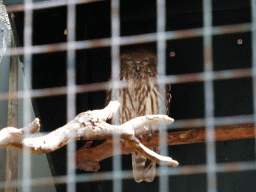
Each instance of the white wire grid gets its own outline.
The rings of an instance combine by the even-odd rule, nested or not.
[[[166,167],[160,167],[157,172],[160,177],[160,192],[169,191],[168,180],[168,176],[196,174],[203,173],[207,173],[207,192],[213,192],[217,191],[217,185],[216,172],[256,170],[256,165],[255,161],[250,162],[230,163],[220,163],[216,164],[216,160],[214,136],[214,126],[221,125],[256,123],[256,17],[256,0],[251,0],[251,8],[252,22],[243,24],[220,26],[212,26],[212,4],[211,0],[203,0],[203,28],[173,31],[165,31],[166,18],[165,9],[165,0],[157,0],[157,33],[139,35],[124,37],[120,37],[120,15],[119,17],[120,4],[119,0],[111,0],[111,17],[112,31],[111,38],[96,40],[75,41],[75,26],[76,4],[82,4],[86,2],[85,0],[49,1],[34,3],[30,0],[25,0],[24,4],[7,7],[8,12],[25,10],[24,47],[7,50],[7,55],[20,54],[25,54],[25,76],[27,87],[24,91],[19,92],[19,98],[24,98],[24,118],[24,124],[29,124],[31,120],[29,112],[29,101],[31,97],[43,97],[61,95],[67,94],[67,107],[68,121],[74,118],[76,114],[75,98],[77,93],[91,92],[95,91],[104,90],[109,87],[116,89],[126,86],[125,84],[119,81],[119,53],[121,45],[127,45],[137,43],[157,42],[158,70],[158,84],[164,84],[169,83],[174,84],[192,82],[204,82],[205,102],[205,119],[180,120],[174,123],[175,128],[197,127],[206,126],[207,134],[206,150],[207,152],[207,161],[206,165],[199,165],[181,166],[176,168]],[[253,104],[254,114],[229,117],[214,117],[213,80],[240,78],[243,77],[253,77]],[[252,69],[239,69],[213,72],[212,45],[212,36],[222,34],[239,33],[241,32],[252,32]],[[165,59],[166,41],[171,40],[185,38],[193,38],[196,37],[203,37],[204,63],[204,72],[195,74],[173,75],[165,76]],[[114,82],[111,86],[108,82],[86,85],[76,85],[75,50],[111,46],[112,66],[112,78]],[[46,8],[60,7],[66,5],[68,6],[67,20],[68,39],[66,43],[32,46],[32,27],[33,15],[31,11]],[[32,54],[53,52],[67,50],[67,87],[63,87],[32,90],[31,82],[32,70]],[[121,171],[121,160],[120,156],[115,156],[113,160],[113,172],[97,173],[78,175],[75,174],[75,158],[74,154],[75,150],[75,145],[72,141],[68,146],[68,165],[67,176],[54,177],[55,184],[60,184],[67,183],[67,190],[71,192],[75,191],[75,182],[84,182],[106,180],[114,180],[113,191],[116,192],[122,191],[122,184],[121,179],[133,178],[132,171]],[[24,168],[22,181],[13,182],[13,186],[22,186],[24,191],[31,191],[31,187],[35,185],[48,184],[50,178],[31,179],[31,170],[30,157],[29,153],[23,153]],[[9,93],[0,93],[0,100],[4,100],[10,97]],[[161,127],[161,137],[165,138],[166,127]],[[167,147],[164,147],[162,154],[168,155]],[[160,112],[164,112],[164,106],[161,104]],[[0,187],[4,189],[5,183],[1,182]],[[118,144],[114,151],[120,150]],[[167,139],[161,139],[163,143]]]

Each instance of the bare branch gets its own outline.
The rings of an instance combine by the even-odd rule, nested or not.
[[[23,147],[28,148],[31,153],[39,153],[37,154],[49,153],[62,147],[75,138],[75,140],[90,140],[109,139],[116,134],[120,135],[122,139],[131,149],[160,164],[165,164],[173,166],[178,166],[178,162],[173,160],[170,158],[159,155],[147,148],[135,137],[135,132],[147,133],[147,130],[140,127],[162,123],[168,124],[173,122],[173,119],[165,115],[150,115],[136,118],[122,125],[118,126],[107,124],[106,120],[112,117],[119,107],[119,102],[112,100],[106,108],[99,110],[89,111],[81,113],[75,117],[76,118],[63,126],[43,136],[34,135],[26,137],[26,132],[33,133],[40,129],[39,119],[35,119],[29,126],[21,129],[10,127],[0,130],[0,147],[5,147],[10,146],[23,151]],[[97,171],[99,167],[96,157],[91,158],[93,159],[80,162],[80,168],[84,169],[88,169],[91,171]],[[88,144],[83,148],[88,148],[90,144]]]
[[[124,141],[132,148],[136,151],[152,161],[153,161],[161,165],[167,165],[176,167],[180,164],[178,162],[169,157],[166,157],[158,154],[144,146],[136,137],[133,137],[133,139],[127,140]]]
[[[91,148],[85,147],[80,148],[76,153],[76,165],[77,169],[82,169],[88,171],[97,171],[100,167],[99,162],[107,158],[117,155],[124,154],[124,155],[131,154],[134,149],[127,145],[121,145],[121,151],[117,154],[113,154],[113,140],[107,140],[100,145]],[[252,124],[248,125],[242,125],[220,126],[215,128],[215,141],[224,141],[241,139],[254,138],[255,136],[255,126]],[[168,133],[167,140],[167,145],[175,145],[197,143],[206,142],[206,132],[205,128],[192,128],[194,129],[183,130],[179,130]],[[146,136],[142,138],[141,143],[147,147],[154,147],[159,146],[159,134],[155,132],[149,142]],[[91,165],[88,165],[89,161]],[[87,164],[84,164],[86,162]]]
[[[29,133],[33,134],[40,130],[40,125],[39,120],[37,117],[35,120],[30,123],[27,127],[22,128],[22,131],[25,133]]]
[[[146,147],[159,146],[159,137],[157,133],[153,135],[150,141],[145,137],[140,141],[135,137],[135,132],[139,134],[149,134],[148,130],[143,127],[145,126],[162,123],[168,124],[173,122],[173,119],[165,115],[153,115],[138,117],[129,121],[122,125],[118,126],[107,124],[106,120],[112,117],[118,109],[119,105],[118,101],[112,101],[107,107],[101,110],[88,111],[81,113],[75,117],[76,118],[63,126],[43,136],[35,134],[40,128],[39,119],[36,119],[26,127],[19,129],[12,127],[6,127],[0,131],[0,148],[11,146],[22,151],[24,147],[29,148],[30,152],[39,154],[51,152],[60,148],[67,144],[73,137],[76,140],[89,140],[84,147],[80,148],[76,153],[76,168],[88,171],[98,171],[100,168],[99,162],[104,159],[117,155],[124,154],[129,154],[134,150],[141,154],[147,158],[160,164],[166,164],[172,166],[178,166],[178,162],[169,157],[165,157],[157,154]],[[253,138],[255,129],[254,125],[240,125],[242,126],[219,127],[215,128],[215,135],[216,141],[249,138]],[[174,145],[181,144],[205,142],[205,128],[195,128],[193,129],[185,130],[168,133],[167,145]],[[121,146],[122,151],[118,154],[113,154],[113,143],[112,136],[115,134],[119,134],[124,142]],[[91,140],[102,140],[107,139],[104,143],[96,147],[90,148]],[[25,133],[33,134],[25,138]]]
[[[124,154],[129,154],[134,150],[141,154],[147,158],[160,164],[166,164],[172,166],[178,166],[178,162],[169,157],[165,157],[157,154],[146,147],[159,146],[159,137],[157,133],[153,135],[150,141],[147,140],[147,137],[143,137],[140,142],[135,136],[135,132],[139,134],[149,134],[148,130],[143,127],[145,126],[162,123],[168,124],[173,122],[173,119],[165,115],[153,115],[138,117],[129,121],[122,125],[118,126],[107,124],[106,120],[112,117],[118,109],[119,105],[118,101],[112,101],[107,107],[101,110],[88,111],[81,113],[75,117],[76,118],[63,126],[43,136],[35,134],[40,128],[39,119],[36,119],[26,127],[19,129],[12,127],[6,127],[0,131],[0,148],[11,146],[22,151],[24,147],[29,148],[30,152],[39,154],[51,152],[60,148],[67,144],[73,137],[76,140],[89,140],[84,147],[80,148],[76,153],[76,168],[88,171],[97,171],[100,169],[99,162],[104,159],[117,155]],[[216,141],[225,140],[249,138],[253,138],[255,129],[254,125],[240,125],[242,126],[219,127],[215,128],[215,135]],[[205,128],[196,128],[192,129],[172,132],[168,134],[167,145],[174,145],[181,144],[205,142]],[[121,146],[122,151],[118,154],[113,154],[113,143],[112,136],[115,134],[119,134],[124,142]],[[107,139],[104,143],[96,147],[90,148],[91,140],[102,140]],[[25,138],[25,133],[33,134]]]
[[[135,118],[127,122],[120,126],[124,126],[126,130],[127,129],[130,129],[135,130],[136,128],[136,134],[138,135],[145,134],[149,134],[148,130],[144,127],[146,126],[163,123],[164,124],[170,124],[174,122],[174,119],[171,118],[166,115],[150,115],[146,116],[143,116]]]

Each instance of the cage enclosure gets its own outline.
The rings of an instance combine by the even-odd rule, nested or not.
[[[121,70],[120,56],[127,51],[140,47],[153,51],[157,57],[157,72],[154,82],[159,86],[172,85],[164,97],[170,92],[172,98],[168,109],[170,117],[174,118],[175,122],[167,126],[161,126],[165,134],[160,135],[159,142],[166,139],[168,143],[161,147],[160,153],[171,157],[181,164],[177,167],[156,166],[156,178],[151,182],[136,183],[133,178],[131,155],[114,156],[101,161],[99,171],[95,173],[72,169],[75,152],[85,145],[86,141],[72,142],[76,145],[68,145],[46,155],[26,157],[20,151],[18,158],[19,190],[46,191],[161,191],[183,192],[188,191],[217,191],[221,192],[246,191],[250,192],[255,190],[255,132],[256,110],[255,106],[256,36],[256,1],[206,0],[150,0],[146,1],[102,0],[83,1],[79,0],[59,1],[5,0],[1,6],[7,8],[9,23],[5,21],[7,13],[2,16],[0,22],[0,46],[1,108],[3,112],[1,118],[1,129],[7,126],[9,103],[12,98],[18,102],[17,115],[20,120],[14,127],[23,127],[23,120],[29,123],[24,112],[40,119],[41,132],[50,132],[64,125],[79,113],[90,110],[102,109],[107,105],[108,89],[120,89],[126,86],[120,80]],[[14,57],[17,61],[18,72],[17,87],[19,96],[9,97],[11,72],[10,67]],[[1,191],[5,186],[5,151],[1,149]],[[92,142],[91,147],[100,146],[105,140]],[[31,185],[20,184],[28,178]],[[164,107],[159,107],[159,113],[165,113]],[[21,171],[22,166],[30,175]],[[27,166],[23,161],[30,159]],[[29,102],[24,92],[29,94]],[[111,86],[110,80],[117,84]],[[110,123],[119,124],[117,120]],[[29,88],[23,88],[26,83]]]

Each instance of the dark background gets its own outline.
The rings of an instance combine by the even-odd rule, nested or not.
[[[215,117],[253,114],[252,95],[252,78],[242,78],[233,80],[219,80],[214,82]],[[251,32],[213,36],[213,59],[215,71],[233,69],[250,68],[252,63],[251,48]],[[171,75],[203,72],[203,37],[167,41],[166,60],[166,74]],[[111,33],[110,12],[110,1],[104,1],[95,3],[77,6],[76,40],[82,40],[104,38],[110,37]],[[135,0],[126,1],[122,0],[120,9],[121,21],[121,36],[126,36],[150,33],[156,32],[156,1],[148,0],[146,4]],[[110,47],[92,49],[76,51],[76,81],[78,85],[108,81],[111,74],[111,64]],[[66,36],[63,32],[66,28],[67,10],[65,6],[56,8],[33,11],[33,45],[40,45],[66,42]],[[202,81],[198,83],[172,84],[172,102],[170,108],[170,116],[177,120],[196,118],[204,118],[204,89]],[[37,89],[66,86],[66,52],[49,53],[33,55],[33,89]],[[201,0],[168,0],[166,8],[167,17],[166,30],[170,31],[203,27],[202,6]],[[251,22],[250,0],[213,0],[213,26],[247,23]],[[38,115],[41,120],[43,131],[49,132],[66,123],[66,96],[53,96],[55,97],[36,98],[35,101]],[[253,139],[220,142],[216,142],[217,163],[254,160],[254,153],[255,145]],[[234,172],[217,174],[218,192],[245,191],[250,192],[255,189],[255,171]],[[181,145],[169,147],[169,155],[180,162],[180,166],[206,164],[205,142],[200,144]],[[169,176],[170,191],[175,192],[193,191],[197,192],[206,191],[206,174]],[[105,91],[77,94],[77,113],[85,111],[104,107],[106,95]],[[66,146],[48,155],[49,160],[52,165],[52,175],[66,175]],[[138,184],[132,179],[123,181],[123,191],[158,191],[159,185],[158,177],[151,183],[142,183]],[[77,184],[78,191],[111,191],[112,181],[81,183]],[[14,18],[21,46],[23,45],[24,12],[16,12]],[[112,171],[112,159],[110,158],[101,162],[101,171]],[[122,156],[123,170],[131,169],[131,156]],[[58,191],[65,191],[65,185],[57,185]],[[237,44],[237,39],[242,39],[244,44]],[[169,52],[175,52],[175,57],[170,57]],[[84,144],[77,143],[77,149]],[[155,46],[155,42],[151,42],[150,46]],[[77,174],[86,173],[78,170]]]

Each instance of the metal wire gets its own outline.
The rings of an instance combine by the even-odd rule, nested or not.
[[[256,50],[256,0],[251,0],[251,13],[253,29],[252,34],[252,70],[253,76],[252,80],[253,82],[253,88],[252,86],[253,92],[253,109],[254,115],[255,133],[255,156],[256,154],[256,52],[255,54]]]
[[[249,69],[240,69],[228,70],[218,71],[212,72],[212,76],[207,76],[204,72],[200,73],[194,73],[178,75],[161,76],[154,80],[161,84],[174,84],[185,83],[202,82],[208,80],[215,80],[234,79],[248,77],[252,77],[252,71],[249,67]],[[86,93],[90,92],[101,91],[112,88],[116,88],[118,89],[127,87],[127,83],[122,81],[116,81],[116,84],[110,83],[109,82],[95,83],[83,85],[75,85],[73,92],[77,93]],[[63,95],[67,94],[67,86],[63,87],[47,88],[41,89],[31,90],[29,95],[33,98],[47,97],[54,96]],[[5,100],[9,98],[24,98],[24,91],[20,91],[16,93],[10,94],[8,92],[4,93],[0,93],[0,100]]]
[[[64,6],[71,3],[72,4],[83,4],[93,2],[102,1],[104,0],[73,0],[72,2],[68,2],[68,4],[66,0],[54,0],[50,1],[46,1],[38,2],[33,3],[33,4],[30,8],[26,8],[24,5],[24,4],[9,5],[7,9],[8,12],[16,12],[23,11],[27,9],[39,10],[41,9],[54,8]]]
[[[66,51],[68,46],[67,43],[56,43],[58,44],[39,45],[35,45],[30,49],[25,51],[23,47],[19,48],[14,48],[13,50],[7,49],[6,55],[21,55],[27,53],[35,54],[44,53],[49,53],[53,52]],[[214,35],[228,34],[237,33],[249,32],[256,29],[251,23],[245,23],[243,24],[230,25],[222,26],[216,26],[212,27],[211,34]],[[78,41],[71,43],[69,49],[73,49],[77,50],[93,48],[104,47],[108,47],[112,45],[112,38],[104,38],[102,39],[86,40],[82,41]],[[199,28],[195,29],[192,29],[172,31],[165,31],[165,40],[172,40],[200,37],[204,36],[204,28]],[[119,45],[129,45],[141,43],[148,43],[157,41],[157,33],[151,33],[147,34],[123,37],[119,37]]]
[[[214,105],[213,80],[206,80],[204,83],[205,106],[206,132],[207,137],[206,140],[206,147],[207,169],[207,192],[217,192],[217,188],[216,169],[215,171],[216,163],[215,142],[214,119]],[[206,78],[212,75],[213,68],[212,49],[212,32],[211,34],[212,26],[212,0],[203,0],[203,16],[204,34],[203,39],[204,61],[204,70]]]
[[[32,24],[33,18],[32,11],[33,10],[29,9],[32,5],[32,1],[30,0],[25,0],[25,6],[24,37],[24,49],[26,53],[25,52],[24,59],[24,91],[24,97],[23,102],[24,100],[23,109],[23,124],[24,126],[30,123],[32,118],[31,117],[31,111],[30,106],[31,98],[30,94],[32,86],[32,54],[28,52],[31,49],[32,45]],[[29,153],[29,149],[28,149],[24,147],[23,160],[23,183],[22,187],[23,191],[31,192],[31,154]],[[25,137],[29,136],[29,132],[25,132]]]
[[[166,74],[166,57],[165,59],[166,45],[165,35],[166,25],[166,11],[165,0],[157,0],[157,5],[156,3],[157,11],[157,64],[158,62],[157,68],[157,72],[158,76],[165,76]],[[167,129],[166,125],[160,125],[160,133],[159,137],[161,149],[160,152],[161,155],[168,156],[168,147],[165,145],[167,141]],[[169,188],[168,175],[164,174],[166,171],[166,167],[168,166],[160,166],[159,190],[161,192],[168,192]],[[159,92],[162,97],[159,101],[159,113],[162,114],[166,114],[166,93],[165,86],[158,86],[159,88]],[[160,82],[158,82],[158,85],[160,85]]]
[[[132,171],[119,171],[118,175],[113,173],[115,172],[111,171],[109,172],[82,174],[76,176],[76,182],[83,182],[104,181],[116,179],[132,179],[133,177]],[[220,163],[216,165],[215,169],[217,173],[236,172],[241,171],[245,171],[256,170],[256,165],[254,161],[245,161],[247,162],[231,163]],[[191,175],[202,174],[207,173],[207,165],[188,165],[186,166],[181,166],[178,168],[174,168],[168,167],[164,173],[164,174],[169,176],[186,175]],[[54,177],[47,177],[41,178],[31,179],[31,183],[30,181],[31,186],[48,185],[49,185],[49,181],[53,178],[55,184],[63,184],[67,183],[67,179],[68,180],[66,176],[56,176]],[[23,185],[23,180],[17,180],[19,181],[12,182],[10,186],[13,187],[18,187]],[[0,188],[4,188],[5,186],[5,182],[0,182]],[[160,171],[161,170],[157,169],[156,174],[156,176],[160,176]]]
[[[75,40],[75,29],[76,17],[75,19],[76,13],[76,6],[73,2],[73,0],[68,0],[67,15],[67,32],[68,30],[67,37],[68,44],[67,59],[67,114],[67,118],[68,122],[75,118],[76,112],[76,95],[75,91],[76,81],[75,58],[75,50],[71,48],[70,43],[74,42]],[[76,175],[75,166],[76,168],[75,161],[76,163],[75,156],[75,152],[76,148],[74,139],[73,139],[68,143],[67,150],[67,191],[70,192],[75,192],[76,190]],[[73,138],[75,137],[70,137]]]
[[[116,85],[117,85],[120,79],[120,26],[120,4],[119,0],[112,0],[111,3],[111,57],[112,61],[111,68],[111,77],[114,88],[113,86],[112,91],[112,100],[118,100],[119,94],[119,92]],[[113,172],[114,176],[113,181],[113,190],[114,192],[118,192],[122,191],[122,182],[120,178],[121,166],[122,168],[121,161],[121,156],[117,155],[113,156]],[[120,153],[121,149],[120,142],[120,135],[116,135],[112,137],[114,137],[113,150],[113,154],[121,154]],[[117,112],[117,116],[114,117],[113,122],[114,124],[118,125],[119,123],[119,115]]]

